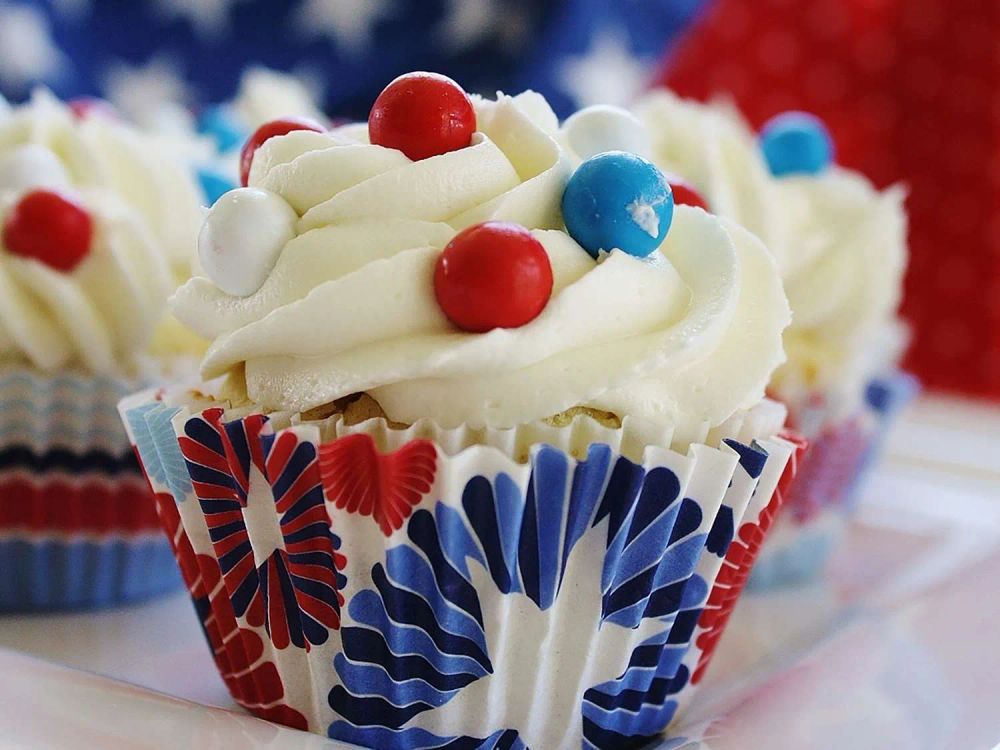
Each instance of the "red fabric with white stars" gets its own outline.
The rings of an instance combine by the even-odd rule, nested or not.
[[[756,127],[781,110],[802,109],[821,115],[835,136],[839,163],[865,172],[881,187],[902,179],[909,187],[911,260],[902,312],[914,327],[914,339],[906,364],[930,387],[1000,398],[1000,53],[1000,3],[993,0],[754,0],[717,0],[665,63],[660,80],[683,95],[704,99],[728,91]]]

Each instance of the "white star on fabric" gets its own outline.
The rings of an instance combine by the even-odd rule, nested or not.
[[[10,4],[0,1],[0,85],[13,91],[24,91],[39,83],[53,81],[65,73],[70,63],[53,41],[47,19],[42,12],[31,6]]]
[[[234,5],[245,0],[159,0],[156,4],[157,13],[168,21],[178,18],[186,19],[200,35],[207,37],[217,37],[227,29],[230,11]]]
[[[395,4],[393,0],[305,0],[297,14],[296,24],[303,34],[324,35],[330,38],[341,48],[350,55],[357,55],[370,43],[374,24],[390,15]]]
[[[324,80],[321,66],[310,67],[302,64],[290,71],[282,72],[259,66],[252,66],[244,70],[236,97],[230,105],[251,131],[267,121],[289,116],[298,116],[324,122],[325,118],[316,103],[322,101]]]
[[[583,695],[587,689],[619,677],[625,671],[634,648],[649,637],[670,627],[669,623],[651,619],[643,620],[635,630],[601,620],[601,585],[604,557],[601,545],[579,543],[572,552],[553,608],[543,612],[525,593],[502,594],[488,574],[478,563],[469,565],[484,617],[489,657],[494,671],[461,689],[437,711],[448,712],[448,734],[482,738],[509,727],[516,727],[522,744],[531,748],[581,747]],[[430,711],[416,716],[405,726],[432,729],[441,717]],[[536,672],[548,677],[525,690],[526,676]],[[492,705],[503,705],[503,723],[498,723],[498,712],[485,709]],[[593,536],[606,534],[607,520],[590,532]],[[568,725],[572,734],[565,734]]]
[[[325,96],[328,73],[322,63],[310,62],[302,62],[289,71],[287,75],[293,79],[302,89],[315,108],[321,107]],[[323,119],[312,116],[316,119]]]
[[[156,130],[161,128],[165,117],[174,117],[174,111],[186,110],[189,102],[188,88],[177,64],[165,56],[153,56],[145,65],[133,66],[117,61],[108,66],[102,77],[103,87],[106,98],[129,119],[143,127]]]
[[[505,48],[520,47],[524,40],[529,26],[523,9],[516,7],[505,7],[492,0],[448,0],[448,7],[445,17],[436,30],[443,44],[452,50],[460,51],[473,46],[492,36],[497,36]]]
[[[491,0],[448,0],[448,10],[438,30],[442,41],[452,49],[464,49],[477,43],[489,34],[493,25],[497,23],[497,8]]]
[[[54,11],[58,15],[75,19],[79,19],[84,16],[91,10],[91,0],[51,0],[52,6]]]
[[[592,39],[586,54],[567,58],[558,69],[557,81],[564,92],[573,97],[577,106],[582,107],[598,104],[629,105],[647,87],[649,80],[649,63],[636,57],[630,51],[627,34],[622,30],[612,30],[599,31]]]

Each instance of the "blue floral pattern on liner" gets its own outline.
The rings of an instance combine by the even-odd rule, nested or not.
[[[470,448],[451,457],[436,448],[435,464],[420,496],[412,503],[396,490],[417,486],[407,480],[406,470],[422,466],[408,444],[371,462],[349,461],[349,452],[325,454],[345,465],[321,470],[324,510],[342,568],[337,568],[335,589],[342,602],[338,627],[328,626],[328,638],[284,643],[253,602],[275,587],[260,574],[260,561],[287,554],[292,542],[283,527],[282,486],[314,487],[314,457],[339,441],[320,446],[318,428],[302,426],[274,432],[257,417],[221,422],[221,412],[187,416],[182,412],[171,421],[185,459],[192,492],[177,505],[185,532],[197,554],[219,560],[225,589],[241,627],[264,635],[266,658],[274,662],[281,676],[289,706],[307,716],[310,730],[370,748],[641,747],[669,725],[691,689],[692,666],[702,663],[695,642],[702,610],[735,530],[750,507],[761,507],[754,490],[760,485],[769,499],[791,449],[769,440],[775,460],[760,448],[702,446],[686,455],[654,449],[640,465],[620,455],[608,445],[592,443],[581,460],[549,444],[532,447],[528,464],[518,464],[491,448]],[[278,482],[267,461],[283,440],[288,455],[307,446],[310,457]],[[365,488],[358,502],[341,505],[331,493],[345,485]],[[158,461],[164,446],[139,450],[149,460]],[[315,566],[332,572],[338,563],[327,558]],[[390,523],[372,521],[391,511]]]
[[[180,409],[167,407],[157,402],[145,404],[126,415],[126,423],[133,441],[140,456],[157,454],[157,461],[145,461],[144,465],[151,481],[165,484],[177,502],[183,501],[191,492],[191,481],[185,469],[184,460],[176,440],[171,421]]]
[[[678,611],[707,596],[707,584],[692,574],[706,541],[699,504],[682,496],[678,476],[665,466],[648,471],[619,456],[614,462],[609,447],[596,444],[572,474],[566,455],[546,446],[534,455],[532,479],[524,496],[512,478],[501,472],[492,482],[483,476],[472,477],[463,491],[461,511],[440,503],[433,510],[417,510],[406,528],[410,543],[388,549],[385,565],[377,564],[370,575],[376,587],[356,594],[349,607],[354,625],[343,630],[344,651],[334,661],[343,684],[330,691],[330,704],[342,719],[330,726],[330,736],[375,748],[434,747],[457,738],[429,737],[414,745],[422,730],[403,727],[414,717],[453,700],[461,690],[480,680],[518,681],[490,659],[489,630],[521,629],[530,637],[532,616],[540,621],[537,632],[545,632],[544,617],[562,592],[573,550],[587,533],[603,537],[604,557],[599,569],[589,571],[599,586],[593,598],[592,624],[613,649],[629,643],[643,620],[658,620],[657,635],[639,644],[626,670],[571,701],[585,704],[581,718],[590,734],[655,734],[669,723],[671,709],[654,697],[648,717],[637,711],[658,680],[639,677],[643,653],[664,651]],[[497,622],[483,615],[482,582],[478,587],[471,567],[478,564],[499,595],[524,598],[516,621]],[[581,646],[592,645],[593,633],[576,622],[563,636],[581,633]],[[499,727],[478,742],[518,734],[513,727]],[[667,684],[676,677],[676,663],[657,667]],[[365,727],[373,713],[385,721],[373,731]],[[579,593],[579,572],[567,597]]]

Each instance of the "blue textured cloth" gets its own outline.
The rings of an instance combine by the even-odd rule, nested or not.
[[[233,95],[244,67],[256,63],[322,82],[323,103],[331,114],[362,118],[379,90],[396,75],[415,69],[432,69],[456,77],[468,90],[483,93],[532,87],[546,95],[561,114],[598,98],[613,100],[641,86],[643,76],[708,0],[280,0],[0,0],[0,92],[14,100],[23,98],[34,84],[46,84],[63,97],[86,95],[114,96],[116,84],[141,81],[142,70],[170,71],[171,81],[164,95],[190,105],[225,100]]]

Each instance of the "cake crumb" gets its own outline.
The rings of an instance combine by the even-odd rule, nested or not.
[[[302,412],[300,416],[303,421],[319,421],[327,419],[335,415],[344,413],[343,410],[346,405],[343,399],[327,403]]]
[[[370,419],[381,418],[385,418],[386,416],[384,411],[375,399],[365,393],[363,393],[355,397],[347,405],[343,415],[345,425],[352,426],[359,424]]]
[[[541,421],[552,426],[562,428],[570,425],[575,417],[583,415],[590,418],[602,425],[616,430],[622,426],[622,420],[614,413],[583,406],[576,406],[546,418]]]
[[[229,403],[232,408],[237,408],[251,403],[247,392],[244,362],[240,363],[229,371],[222,382],[218,396],[218,400]]]

